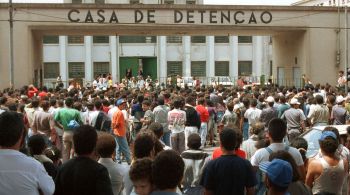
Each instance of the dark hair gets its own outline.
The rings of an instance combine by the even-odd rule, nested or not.
[[[233,102],[229,102],[227,105],[227,109],[232,112],[234,108],[234,106]]]
[[[334,154],[338,148],[339,144],[338,140],[335,140],[335,139],[331,137],[329,137],[325,138],[322,142],[320,139],[319,143],[321,151],[329,155]]]
[[[236,149],[237,143],[237,137],[236,132],[235,130],[231,128],[225,127],[220,133],[220,141],[221,145],[224,149],[228,151],[232,151]]]
[[[286,134],[286,130],[287,128],[286,124],[283,120],[278,118],[274,118],[269,122],[268,127],[269,134],[272,140],[276,142],[282,142],[282,141]]]
[[[205,103],[205,98],[202,97],[198,99],[197,104],[200,105],[204,105]]]
[[[158,122],[154,122],[150,124],[148,128],[149,129],[156,135],[159,140],[162,137],[163,133],[163,128],[162,124],[161,124]]]
[[[73,142],[75,151],[78,155],[82,155],[89,154],[93,152],[95,148],[97,140],[97,133],[94,127],[93,127],[89,125],[82,125],[75,129],[73,137]]]
[[[264,128],[264,123],[258,122],[259,123],[254,123],[256,124],[252,125],[252,129],[251,132],[255,135],[259,135],[260,133],[260,132],[264,131],[265,127]]]
[[[50,147],[45,149],[44,152],[45,155],[54,162],[60,160],[60,159],[62,156],[61,152],[56,146],[52,146]]]
[[[173,104],[174,108],[180,108],[182,105],[182,99],[179,97],[175,97],[173,100]]]
[[[187,139],[188,141],[187,140],[187,145],[189,149],[198,150],[201,146],[201,139],[199,135],[196,133],[192,133],[194,134],[190,134]]]
[[[324,100],[322,96],[320,95],[316,95],[315,100],[316,98],[316,103],[319,104],[323,104]]]
[[[14,112],[7,111],[0,114],[0,146],[5,147],[9,147],[13,146],[18,142],[21,137],[25,133],[24,128],[23,116],[21,114]]]
[[[129,173],[130,180],[134,182],[135,181],[143,180],[147,180],[152,183],[152,160],[149,158],[141,158],[143,159],[139,159],[134,162],[133,163],[130,168]]]
[[[111,134],[103,132],[101,132],[98,136],[96,147],[96,150],[100,157],[105,158],[110,158],[114,152],[116,147],[116,142],[114,138]]]
[[[30,137],[29,136],[28,143],[28,147],[31,155],[38,155],[42,154],[46,147],[47,146],[45,142],[44,136],[39,134],[37,134]]]
[[[325,127],[323,131],[330,131],[334,133],[335,134],[338,141],[339,143],[340,141],[340,136],[339,132],[337,128],[330,126],[326,126],[328,127]]]
[[[307,142],[304,138],[300,137],[295,138],[291,143],[291,146],[294,147],[299,150],[300,153],[302,157],[304,162],[305,162],[306,159],[307,161],[306,152],[308,147],[308,143]]]
[[[49,109],[50,105],[48,101],[45,100],[41,102],[41,106],[43,110],[47,111]]]
[[[164,105],[164,97],[158,97],[157,101],[158,105]]]
[[[100,100],[96,100],[94,103],[95,108],[98,110],[100,110],[102,106],[102,102]]]
[[[138,159],[151,156],[151,153],[154,149],[155,154],[156,154],[162,150],[163,148],[161,144],[160,144],[158,140],[153,133],[154,132],[148,131],[141,131],[143,132],[139,132],[134,142],[134,150],[133,154],[135,159]]]
[[[143,100],[142,104],[148,106],[152,105],[151,104],[151,100],[150,102],[147,98],[146,100]]]
[[[65,105],[68,107],[72,107],[73,103],[74,103],[73,98],[69,97],[68,96],[65,100]]]
[[[290,163],[292,168],[293,174],[293,176],[292,181],[294,182],[299,180],[300,178],[300,173],[298,171],[298,167],[294,159],[291,155],[291,154],[284,150],[280,150],[280,151],[273,152],[269,157],[269,161],[272,161],[274,159],[279,159],[284,160]]]
[[[155,185],[159,190],[170,189],[176,188],[180,183],[182,179],[185,165],[181,157],[175,151],[171,150],[167,150],[160,152],[156,157],[153,163],[152,168],[152,177]]]
[[[257,105],[257,100],[255,99],[250,99],[250,104],[252,107],[256,107]]]

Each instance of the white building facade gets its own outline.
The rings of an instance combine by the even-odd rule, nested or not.
[[[144,36],[128,35],[84,36],[83,31],[81,35],[57,36],[43,35],[42,79],[43,84],[51,87],[59,74],[64,82],[72,79],[80,79],[85,83],[92,82],[97,75],[107,73],[111,73],[114,82],[120,81],[125,75],[127,69],[131,68],[133,76],[136,76],[139,69],[143,70],[144,76],[150,75],[153,79],[157,79],[161,82],[165,82],[166,78],[170,75],[180,75],[186,77],[192,76],[200,79],[205,82],[209,82],[211,77],[224,76],[230,76],[233,82],[240,76],[244,76],[257,83],[261,75],[268,77],[272,75],[272,61],[271,36],[243,36],[231,34],[226,36],[207,36],[203,35],[193,36]],[[106,3],[131,4],[137,3],[150,4],[202,4],[202,1],[196,0],[65,0],[65,3]]]

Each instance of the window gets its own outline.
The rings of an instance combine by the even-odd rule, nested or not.
[[[130,4],[139,4],[141,2],[138,0],[130,0]]]
[[[191,5],[189,4],[194,4],[192,5],[196,4],[196,0],[186,0],[186,4]]]
[[[68,75],[69,73],[69,78],[84,78],[85,76],[85,70],[84,63],[82,62],[69,62],[68,65],[69,72]]]
[[[95,0],[95,3],[98,4],[105,4],[105,0]]]
[[[167,75],[183,75],[183,71],[182,70],[183,66],[181,61],[168,61],[167,64]]]
[[[68,36],[68,44],[83,44],[84,42],[84,36],[77,35],[79,36]]]
[[[250,76],[252,73],[252,61],[239,61],[238,64],[238,75],[241,76]]]
[[[229,76],[229,61],[215,61],[215,76]]]
[[[191,43],[206,43],[206,37],[204,36],[191,36]]]
[[[43,36],[43,43],[46,44],[58,44],[59,42],[59,36]]]
[[[57,62],[51,62],[49,63],[44,63],[44,79],[49,79],[54,78],[56,79],[59,75],[59,63]]]
[[[206,62],[204,61],[192,61],[191,64],[191,76],[200,77],[205,77],[206,75]]]
[[[164,4],[174,4],[174,0],[164,0]]]
[[[252,43],[252,36],[238,36],[238,43]]]
[[[94,73],[94,78],[99,75],[103,74],[107,74],[110,73],[109,66],[110,68],[109,63],[110,62],[94,62],[93,66],[95,67],[93,67]]]
[[[72,3],[77,4],[81,4],[82,2],[82,0],[72,0]]]
[[[109,43],[109,36],[93,36],[93,43]]]
[[[122,43],[156,43],[156,36],[120,36],[119,38],[119,42]]]
[[[182,36],[167,36],[167,43],[182,43]]]
[[[215,36],[215,43],[229,43],[229,37],[227,36]]]

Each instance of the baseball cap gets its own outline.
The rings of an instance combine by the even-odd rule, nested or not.
[[[275,159],[271,161],[262,162],[259,166],[259,169],[264,172],[265,172],[270,181],[274,184],[280,187],[288,187],[289,185],[292,181],[293,174],[292,167],[289,162],[279,159]]]
[[[338,104],[344,101],[345,100],[343,96],[337,96],[336,99],[336,103]]]
[[[270,97],[267,97],[266,102],[274,102],[274,98],[272,96],[268,96]]]
[[[122,99],[118,99],[116,103],[116,106],[118,106],[124,103],[126,103],[126,101],[125,100],[121,98]]]
[[[335,133],[331,131],[323,131],[320,138],[318,139],[321,141],[325,140],[327,137],[331,137],[332,138],[337,139],[337,138]]]
[[[299,99],[293,98],[292,98],[290,102],[290,104],[298,104],[299,105],[300,104],[298,100]]]

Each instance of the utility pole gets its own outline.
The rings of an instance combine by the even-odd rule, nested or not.
[[[14,86],[14,59],[13,42],[13,7],[12,0],[9,0],[9,15],[10,33],[10,41],[9,45],[10,53],[9,59],[10,71],[10,87],[13,88]]]

